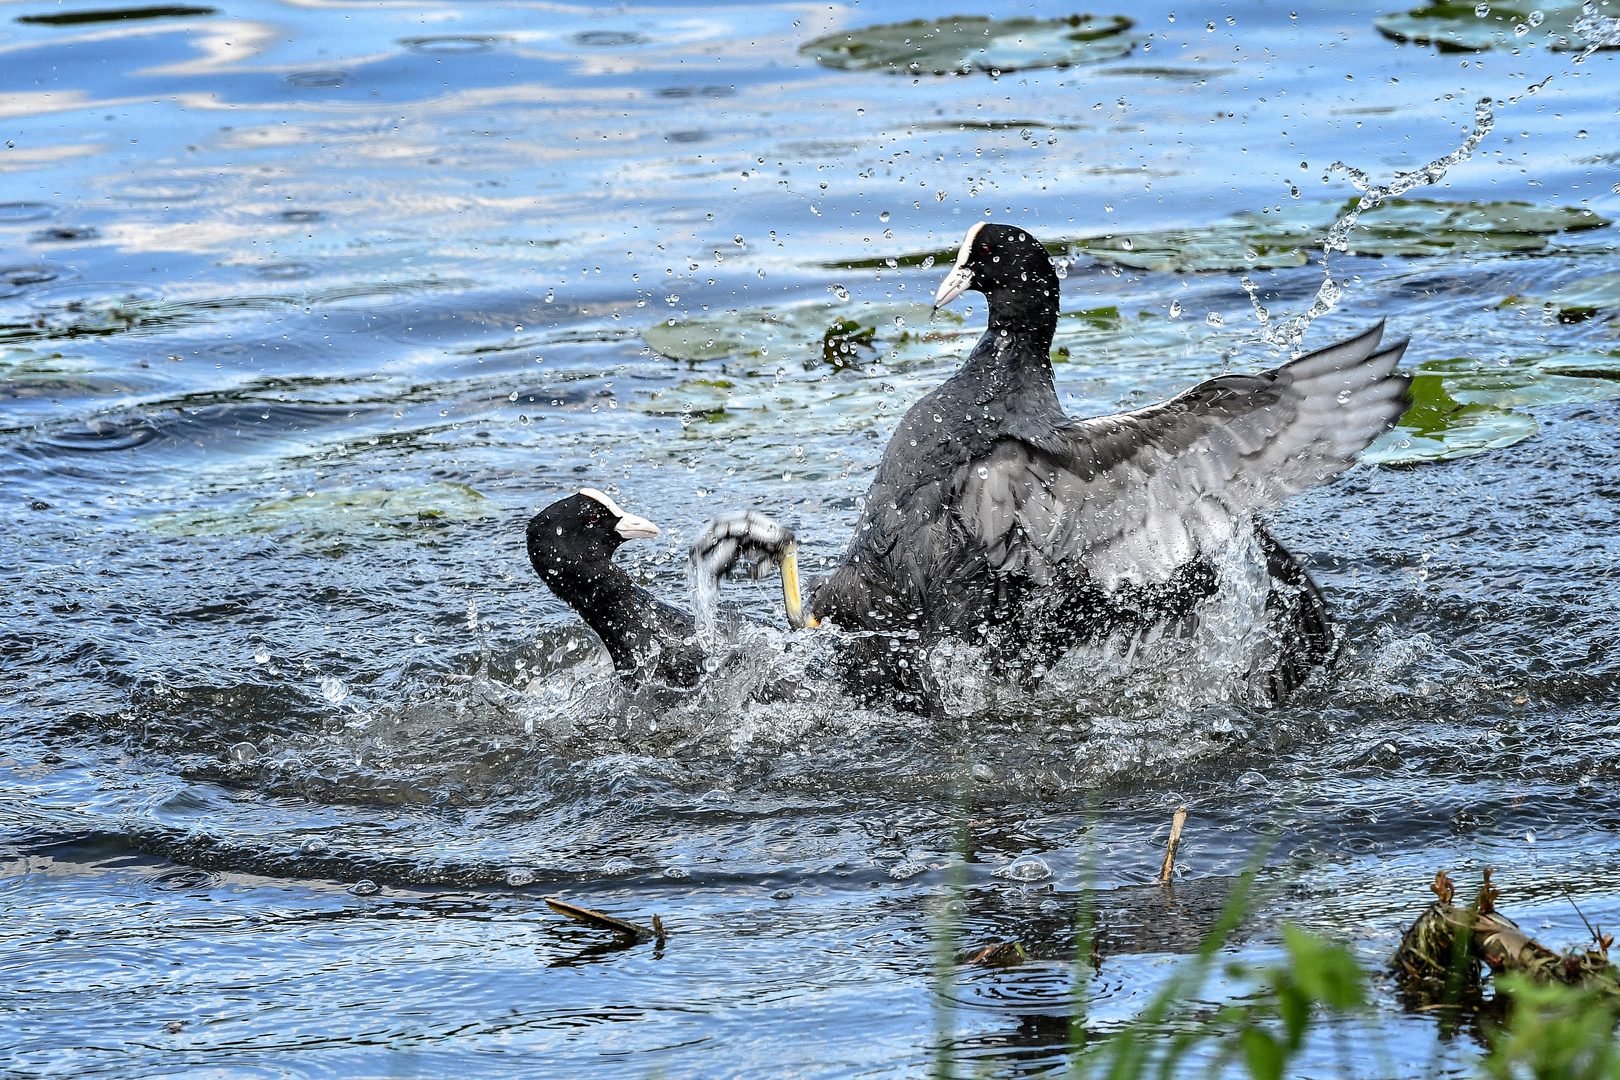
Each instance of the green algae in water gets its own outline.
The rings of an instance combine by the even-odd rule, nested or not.
[[[146,528],[162,535],[181,536],[251,535],[273,533],[297,526],[307,538],[377,539],[412,534],[429,524],[483,519],[497,512],[493,504],[475,489],[458,483],[438,482],[427,485],[394,489],[369,488],[307,494],[216,509],[204,509],[155,514],[139,519]]]
[[[1460,3],[1438,0],[1404,13],[1384,15],[1374,19],[1374,26],[1382,35],[1397,41],[1433,47],[1442,52],[1475,52],[1493,49],[1520,49],[1539,46],[1561,50],[1582,49],[1586,44],[1573,35],[1573,23],[1581,15],[1582,4],[1533,4],[1522,8],[1490,4],[1482,17],[1474,3]]]
[[[1102,62],[1124,56],[1136,46],[1137,39],[1128,33],[1134,22],[1121,15],[1099,16],[1083,14],[1054,19],[1020,18],[996,19],[980,16],[961,16],[879,25],[827,35],[804,44],[799,51],[824,66],[845,70],[879,70],[894,74],[924,74],[943,75],[974,70],[1007,72]]]

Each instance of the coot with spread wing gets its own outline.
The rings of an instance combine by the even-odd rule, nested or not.
[[[1329,482],[1404,414],[1410,379],[1395,372],[1407,343],[1381,344],[1383,325],[1265,372],[1216,376],[1162,403],[1116,415],[1078,419],[1064,413],[1055,391],[1050,352],[1059,312],[1059,281],[1047,250],[1022,228],[983,222],[969,231],[935,301],[936,309],[970,289],[985,294],[989,326],[957,373],[906,412],[882,457],[842,564],[813,594],[812,615],[858,633],[849,641],[848,670],[859,685],[928,704],[933,690],[922,659],[928,647],[949,635],[992,646],[991,654],[1016,669],[1036,670],[1073,645],[1152,628],[1186,628],[1220,583],[1212,559],[1251,528],[1271,586],[1265,607],[1279,643],[1267,667],[1250,675],[1275,701],[1330,657],[1331,640],[1325,604],[1304,568],[1255,518],[1287,497]]]

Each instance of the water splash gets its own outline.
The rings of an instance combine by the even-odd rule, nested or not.
[[[1331,252],[1347,250],[1349,237],[1361,216],[1386,201],[1419,187],[1432,185],[1443,179],[1451,167],[1469,158],[1495,126],[1492,100],[1486,96],[1475,103],[1473,128],[1463,143],[1453,151],[1415,170],[1397,173],[1387,185],[1375,184],[1365,171],[1335,160],[1328,172],[1344,172],[1362,194],[1357,202],[1336,220],[1322,239],[1324,278],[1309,308],[1303,313],[1273,324],[1269,311],[1260,305],[1256,283],[1246,275],[1240,283],[1250,298],[1260,325],[1260,337],[1271,349],[1296,357],[1303,353],[1300,343],[1309,327],[1315,320],[1333,309],[1343,294],[1343,284],[1335,280],[1327,263]]]
[[[1573,22],[1572,29],[1575,35],[1587,43],[1586,47],[1573,63],[1582,64],[1591,54],[1600,49],[1620,47],[1620,16],[1604,16],[1598,13],[1598,4],[1593,0],[1586,0],[1579,17]]]

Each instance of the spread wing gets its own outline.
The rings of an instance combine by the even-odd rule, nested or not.
[[[1258,511],[1275,506],[1288,496],[1324,484],[1349,467],[1360,452],[1398,420],[1408,406],[1409,378],[1394,373],[1407,342],[1380,349],[1383,323],[1359,336],[1264,372],[1214,377],[1167,401],[1131,412],[1071,422],[1059,430],[1063,445],[1054,452],[1009,439],[957,472],[956,514],[962,527],[985,547],[990,568],[1044,582],[1061,573],[1081,571],[1107,591],[1125,584],[1160,584],[1200,552],[1217,550]]]

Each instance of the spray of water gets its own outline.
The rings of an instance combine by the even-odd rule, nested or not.
[[[1304,313],[1273,323],[1269,311],[1259,303],[1258,288],[1246,275],[1241,282],[1253,305],[1259,322],[1261,339],[1273,349],[1293,357],[1302,354],[1300,343],[1309,327],[1315,320],[1333,309],[1343,294],[1343,285],[1334,279],[1326,261],[1332,252],[1347,250],[1349,237],[1362,214],[1415,188],[1432,185],[1440,181],[1454,165],[1469,158],[1495,126],[1491,99],[1487,97],[1476,102],[1474,124],[1469,135],[1461,145],[1450,153],[1410,172],[1398,172],[1387,185],[1374,184],[1366,172],[1338,161],[1330,167],[1330,172],[1344,172],[1361,194],[1360,199],[1331,226],[1322,241],[1324,278],[1310,306]]]
[[[1573,22],[1572,29],[1575,35],[1587,43],[1586,47],[1573,63],[1582,64],[1591,54],[1600,49],[1620,47],[1620,16],[1604,16],[1599,13],[1597,0],[1586,0],[1579,17]]]

